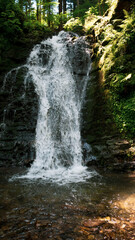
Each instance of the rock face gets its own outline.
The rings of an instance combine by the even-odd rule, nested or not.
[[[2,61],[0,65],[0,166],[15,165],[25,165],[29,166],[35,156],[35,150],[34,146],[35,136],[35,132],[37,120],[38,110],[38,98],[35,92],[35,89],[32,81],[29,81],[29,84],[24,82],[24,78],[26,74],[27,70],[26,66],[20,68],[21,64],[25,64],[30,52],[34,45],[42,41],[42,39],[46,39],[52,36],[52,32],[48,33],[43,31],[38,33],[36,37],[30,34],[26,34],[20,39],[16,43],[12,44],[9,49],[2,52]],[[6,73],[11,70],[4,81],[3,80]]]
[[[112,15],[112,19],[123,19],[124,18],[124,14],[123,9],[127,11],[128,12],[130,12],[131,8],[132,3],[133,5],[133,0],[118,0],[118,1],[114,14]]]
[[[23,164],[29,165],[29,161],[33,161],[35,153],[34,147],[35,133],[37,118],[38,100],[32,81],[29,81],[29,83],[25,83],[24,79],[27,71],[27,68],[24,66],[12,70],[6,75],[0,94],[1,111],[0,114],[1,118],[0,119],[0,164],[2,165],[6,163],[6,165],[10,164],[17,165],[25,165]]]
[[[122,171],[135,170],[135,161],[134,163],[135,156],[135,152],[134,143],[131,144],[128,140],[126,140],[122,137],[114,123],[112,115],[108,105],[106,97],[102,83],[102,72],[98,69],[97,64],[93,62],[89,81],[87,86],[86,97],[83,109],[83,115],[82,132],[83,142],[84,160],[87,166],[92,166],[101,167],[105,169],[118,171]]]
[[[39,100],[38,95],[39,93],[35,87],[32,80],[32,74],[28,74],[29,68],[32,64],[35,68],[36,62],[33,61],[39,61],[39,68],[47,65],[48,61],[51,56],[52,50],[51,46],[43,43],[34,46],[41,49],[36,53],[36,60],[33,56],[32,62],[28,60],[28,64],[20,66],[11,70],[5,77],[3,84],[1,88],[0,97],[1,106],[0,131],[0,165],[15,165],[20,166],[24,165],[29,166],[35,158],[35,143],[36,129],[39,105]],[[67,49],[67,57],[69,57],[73,71],[73,75],[75,79],[77,87],[76,92],[80,94],[80,98],[84,96],[82,96],[84,82],[89,68],[90,63],[90,59],[89,55],[84,52],[87,47],[83,38],[78,38],[76,34],[69,33],[66,34],[61,32],[62,38],[66,45]],[[54,128],[55,125],[55,130],[53,134],[53,138],[56,134],[56,139],[58,142],[59,135],[58,137],[56,131],[58,128],[55,124],[56,120],[53,111],[53,107],[49,109],[50,118],[50,122]],[[52,66],[51,65],[41,74],[45,74],[50,71]],[[49,100],[52,107],[54,105],[50,102],[53,100],[52,96]],[[63,37],[67,34],[66,38]],[[40,78],[38,74],[36,76]]]

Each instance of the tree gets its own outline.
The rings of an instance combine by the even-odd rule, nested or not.
[[[1,14],[0,19],[0,33],[1,31],[0,41],[5,41],[5,39],[9,39],[7,40],[11,42],[13,41],[21,34],[24,20],[24,16],[22,12],[18,6],[18,4],[16,4],[14,0],[0,0],[0,10]]]
[[[37,21],[40,21],[40,15],[39,4],[39,0],[36,0],[36,17]]]
[[[63,0],[63,12],[65,15],[66,11],[66,0]]]
[[[46,0],[43,0],[43,19],[45,19],[45,6]]]
[[[51,4],[50,0],[47,0],[47,21],[49,28],[51,23],[50,17],[51,13]]]
[[[29,13],[29,17],[31,14],[31,8],[32,4],[31,0],[28,0],[28,5]]]
[[[23,0],[19,0],[19,5],[22,11],[23,11],[23,3],[24,1]]]
[[[59,14],[63,13],[62,12],[62,0],[58,0],[59,6]]]

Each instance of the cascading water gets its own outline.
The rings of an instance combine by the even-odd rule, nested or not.
[[[24,81],[28,81],[30,78],[34,82],[39,99],[39,111],[36,132],[36,141],[35,145],[36,149],[36,159],[25,177],[30,178],[37,178],[50,179],[59,182],[79,181],[91,175],[86,172],[86,167],[82,166],[82,161],[81,138],[80,133],[81,109],[90,69],[90,56],[85,42],[83,38],[79,39],[75,34],[67,33],[61,31],[58,36],[55,36],[51,39],[46,40],[35,46],[30,55],[27,64],[28,72]]]

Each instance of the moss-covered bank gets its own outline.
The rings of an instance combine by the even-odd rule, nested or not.
[[[92,59],[94,68],[92,68],[91,79],[91,85],[95,84],[96,86],[93,91],[88,87],[86,99],[90,100],[93,94],[95,100],[94,107],[91,107],[93,103],[86,103],[84,114],[84,118],[87,122],[84,126],[84,137],[88,143],[92,144],[94,154],[98,155],[98,160],[95,164],[104,166],[106,168],[118,170],[126,170],[131,167],[133,171],[135,167],[134,161],[135,159],[135,93],[135,26],[135,11],[131,1],[127,1],[115,0],[106,15],[102,17],[99,17],[94,15],[88,16],[85,22],[85,30],[87,34],[87,38],[90,42],[92,47]],[[91,121],[89,121],[90,115],[92,116]],[[94,163],[90,161],[90,165]]]
[[[122,17],[123,10],[122,8],[118,15],[118,10],[120,6],[120,1],[114,1],[113,9],[111,8],[107,16],[102,17],[95,20],[94,24],[87,27],[87,32],[94,33],[95,42],[94,47],[94,54],[97,59],[99,59],[99,68],[101,69],[103,77],[102,76],[103,86],[108,97],[108,102],[111,108],[115,122],[121,132],[127,134],[125,135],[133,139],[135,135],[135,72],[135,11],[131,6],[131,2],[129,1],[131,9],[129,6],[125,5],[130,10],[129,14],[125,9],[124,12],[124,19],[119,19],[119,17]]]

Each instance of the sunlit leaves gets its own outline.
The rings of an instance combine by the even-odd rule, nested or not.
[[[78,18],[72,18],[68,21],[67,22],[64,26],[65,31],[66,30],[69,31],[79,32],[79,34],[82,30],[83,32],[83,26],[81,20]]]

